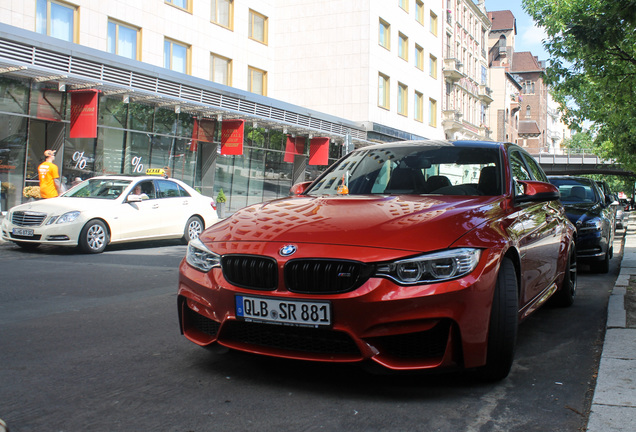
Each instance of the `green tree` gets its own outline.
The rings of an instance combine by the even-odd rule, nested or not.
[[[636,93],[636,0],[523,0],[523,7],[546,32],[548,37],[543,43],[550,56],[550,63],[547,68],[545,80],[551,86],[555,100],[561,104],[565,119],[573,130],[581,130],[583,124],[590,121],[594,145],[601,150],[602,156],[615,158],[630,170],[636,170]]]

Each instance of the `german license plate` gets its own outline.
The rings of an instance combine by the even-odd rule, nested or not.
[[[294,301],[269,298],[236,295],[236,313],[238,317],[247,321],[272,323],[301,326],[322,327],[331,325],[331,306],[329,302],[306,301]]]
[[[30,229],[13,228],[12,233],[14,235],[26,237],[33,237],[34,235],[34,230]]]

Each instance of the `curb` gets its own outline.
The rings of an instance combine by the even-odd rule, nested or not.
[[[587,428],[587,432],[631,432],[636,430],[636,328],[627,328],[627,312],[625,308],[625,295],[631,277],[636,277],[636,225],[627,223],[626,230],[624,248],[620,271],[609,299],[605,339]]]

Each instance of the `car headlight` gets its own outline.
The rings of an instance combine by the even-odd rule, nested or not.
[[[72,211],[64,214],[60,216],[54,216],[49,219],[47,223],[47,225],[56,224],[69,223],[74,221],[79,217],[80,213],[80,211]]]
[[[481,250],[469,248],[461,248],[428,254],[412,258],[378,265],[376,272],[376,276],[388,277],[398,283],[406,285],[429,282],[438,282],[458,278],[467,275],[475,269],[480,259]]]
[[[579,231],[600,231],[602,228],[602,223],[600,219],[592,219],[582,223],[579,229]]]
[[[216,267],[220,267],[220,262],[221,256],[212,252],[197,238],[189,242],[186,255],[186,262],[193,267],[203,272],[207,272]]]

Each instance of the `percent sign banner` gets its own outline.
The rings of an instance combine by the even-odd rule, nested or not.
[[[133,173],[142,173],[144,168],[144,166],[142,163],[142,157],[136,156],[134,157],[133,157],[131,161],[133,168]]]

